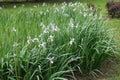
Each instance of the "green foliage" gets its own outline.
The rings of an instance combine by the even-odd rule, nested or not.
[[[65,74],[72,73],[73,73],[73,71],[79,70],[80,74],[83,75],[87,76],[91,75],[96,76],[99,71],[98,68],[102,62],[108,58],[111,55],[115,53],[115,45],[112,36],[109,31],[106,27],[107,27],[105,19],[102,18],[100,14],[96,12],[95,15],[92,10],[87,8],[88,7],[81,3],[62,3],[61,5],[55,4],[53,6],[48,4],[43,3],[43,5],[34,5],[33,7],[27,8],[23,5],[18,7],[19,6],[14,5],[13,7],[8,10],[3,9],[0,13],[0,34],[1,37],[0,42],[0,52],[0,79],[9,80],[7,79],[14,80],[66,80],[65,78]]]

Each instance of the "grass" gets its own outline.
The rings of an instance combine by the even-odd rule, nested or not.
[[[107,77],[102,80],[120,80],[120,58],[119,60],[120,56],[119,57],[120,54],[118,54],[117,61],[115,61],[111,64],[112,68],[111,67],[107,73],[106,73],[108,77]],[[119,37],[120,33],[120,19],[118,18],[111,19],[109,18],[108,17],[109,21],[109,25],[112,27],[109,27],[115,31],[113,31],[114,37],[117,41],[118,46],[117,44],[119,50],[120,50],[119,47],[120,47],[119,42],[120,44],[120,35]],[[95,6],[102,8],[102,12],[100,12],[106,16],[108,16],[107,13],[107,11],[105,5],[107,1],[108,0],[99,0],[101,1],[95,0],[90,1],[95,4]],[[120,0],[116,0],[114,1],[118,1]],[[110,71],[113,70],[112,72]]]
[[[4,9],[1,10],[0,15],[1,20],[0,23],[1,32],[0,30],[1,41],[0,46],[1,44],[0,51],[0,65],[1,63],[0,70],[0,78],[3,79],[7,79],[14,80],[12,79],[21,80],[19,79],[26,80],[32,79],[42,80],[46,80],[63,79],[65,80],[64,75],[68,73],[71,73],[70,77],[75,78],[73,74],[74,71],[78,70],[81,75],[86,77],[87,76],[91,75],[96,77],[98,72],[101,73],[98,69],[101,63],[114,53],[114,44],[113,39],[107,28],[108,28],[108,25],[103,21],[106,19],[101,18],[101,16],[97,12],[93,17],[92,14],[93,14],[91,10],[90,10],[85,6],[80,6],[84,4],[76,3],[75,4],[71,3],[70,2],[68,6],[65,2],[62,6],[58,4],[54,5],[54,6],[50,4],[46,5],[46,4],[22,5],[16,5],[8,7],[4,6]],[[87,13],[90,16],[86,16]]]

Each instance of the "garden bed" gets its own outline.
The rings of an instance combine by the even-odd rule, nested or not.
[[[73,75],[68,75],[75,79],[74,72],[77,70],[80,74],[81,75],[85,77],[91,76],[96,77],[97,73],[101,73],[99,69],[101,63],[107,59],[114,54],[116,50],[115,48],[116,46],[113,39],[112,35],[107,27],[108,27],[106,19],[102,18],[101,14],[97,13],[98,12],[94,13],[91,9],[92,8],[88,8],[86,4],[80,3],[65,3],[65,2],[61,4],[52,4],[54,5],[44,3],[39,5],[40,4],[35,4],[30,7],[23,4],[18,6],[19,5],[10,6],[10,8],[6,8],[6,7],[1,8],[0,16],[1,20],[0,25],[1,30],[0,35],[1,36],[0,43],[1,47],[0,48],[0,75],[1,73],[0,78],[2,79],[6,79],[29,80],[53,80],[57,79],[58,80],[65,79],[64,74],[66,74],[70,73]]]

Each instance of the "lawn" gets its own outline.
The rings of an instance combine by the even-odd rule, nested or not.
[[[79,74],[87,79],[89,78],[88,76],[96,77],[97,73],[101,73],[99,70],[101,63],[105,61],[108,57],[112,55],[116,49],[114,49],[116,45],[115,44],[113,39],[115,39],[116,43],[119,43],[120,38],[119,36],[120,32],[119,31],[120,19],[113,19],[107,18],[107,12],[105,6],[105,0],[98,1],[96,0],[91,1],[98,7],[102,9],[101,13],[105,18],[101,18],[101,14],[100,16],[98,12],[92,17],[93,12],[89,9],[82,3],[68,3],[70,4],[62,3],[51,4],[41,3],[28,4],[8,5],[3,5],[0,9],[0,65],[0,78],[6,80],[43,80],[66,80],[65,77],[76,79],[74,73],[78,72]],[[120,76],[119,66],[120,60],[115,58],[115,59],[112,63],[111,68],[106,71],[102,79],[109,80],[119,80]],[[109,32],[112,28],[113,33]],[[89,0],[85,0],[84,3]],[[119,44],[118,47],[119,49]],[[100,78],[101,80],[101,75]]]

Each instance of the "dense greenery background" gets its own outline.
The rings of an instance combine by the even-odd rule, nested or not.
[[[114,29],[114,38],[117,40],[118,40],[118,43],[120,42],[119,40],[120,40],[119,34],[120,34],[120,27],[119,26],[120,25],[120,19],[118,18],[118,19],[109,19],[109,23],[111,27],[108,28]],[[101,12],[104,16],[107,16],[107,12],[105,7],[105,4],[106,4],[107,0],[100,0],[98,1],[98,0],[89,0],[91,2],[95,4],[95,6],[102,8],[102,11]],[[116,71],[116,73],[115,74],[110,74],[108,72],[109,76],[112,75],[113,77],[111,78],[109,77],[108,80],[120,80],[120,71],[119,71],[119,63],[120,61],[118,61],[117,65],[111,65],[114,66],[115,69],[114,71]],[[79,0],[79,1],[82,1],[82,2],[87,2],[88,0]],[[4,1],[12,1],[12,0],[0,0],[0,1],[3,1],[4,2]],[[1,15],[2,13],[5,12],[4,9],[3,12],[1,12]],[[6,9],[6,11],[9,10],[9,8],[8,9]],[[41,1],[45,1],[45,0],[41,0]],[[74,1],[78,1],[78,0],[74,0]],[[33,6],[34,4],[29,6]],[[14,0],[14,1],[17,1],[17,0]],[[19,1],[22,1],[22,0],[19,0]],[[51,0],[52,2],[53,0]],[[54,0],[55,2],[56,0]],[[12,12],[12,10],[10,10]],[[8,11],[8,13],[10,12]],[[6,15],[8,15],[7,13]],[[3,18],[4,20],[5,18]],[[7,55],[5,57],[7,57]],[[119,44],[118,44],[119,47]],[[4,23],[4,24],[6,24]],[[114,75],[116,75],[114,76]],[[61,0],[60,1],[61,1]],[[70,1],[70,0],[69,0]],[[15,7],[15,6],[14,6]],[[18,10],[19,10],[19,9]],[[7,16],[6,17],[7,17]],[[27,18],[26,18],[27,19]],[[102,80],[102,79],[101,79]],[[106,79],[105,80],[106,80]]]

